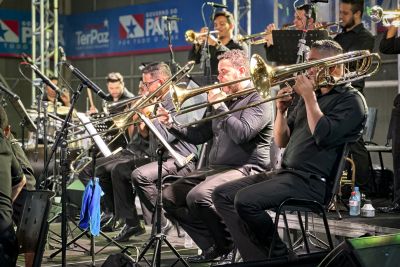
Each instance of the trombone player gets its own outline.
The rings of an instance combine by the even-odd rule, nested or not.
[[[218,75],[218,56],[224,52],[233,49],[238,49],[242,50],[248,47],[244,44],[242,45],[233,39],[234,19],[232,13],[225,11],[218,11],[214,16],[213,20],[214,24],[214,30],[218,31],[217,39],[211,35],[207,40],[210,56],[210,69],[208,73],[205,72],[205,76],[211,73],[211,75],[216,76]],[[203,27],[200,31],[200,35],[201,35],[193,45],[188,57],[189,61],[193,60],[197,63],[201,63],[201,60],[205,60],[204,55],[202,55],[202,48],[206,38],[206,34],[209,29],[207,27]]]
[[[287,117],[287,109],[290,104],[291,97],[286,96],[276,101],[277,111],[274,127],[274,140],[278,146],[286,148],[282,160],[282,169],[272,172],[266,172],[251,176],[221,185],[214,190],[212,197],[216,209],[225,222],[244,261],[261,260],[266,259],[270,248],[274,229],[273,221],[265,210],[277,208],[281,202],[289,198],[298,198],[314,200],[324,204],[327,197],[324,192],[331,192],[332,180],[336,171],[335,167],[342,154],[344,143],[356,141],[361,135],[366,117],[366,110],[365,101],[360,93],[349,85],[325,86],[319,87],[314,79],[318,69],[314,67],[309,69],[307,75],[298,75],[293,89],[301,98],[294,111]],[[319,40],[312,44],[309,56],[309,61],[320,59],[341,54],[343,50],[338,43],[330,40]],[[272,257],[285,256],[288,252],[286,246],[278,237],[272,250]],[[337,65],[328,68],[329,74],[336,78],[343,77],[343,65]],[[279,91],[278,95],[291,91],[293,88],[284,88]]]
[[[270,102],[265,103],[220,117],[213,120],[201,123],[194,127],[181,128],[172,123],[172,116],[163,108],[159,108],[157,112],[159,121],[168,127],[170,132],[178,138],[197,145],[212,141],[211,148],[208,155],[208,166],[195,171],[173,183],[163,191],[164,208],[168,216],[177,221],[204,252],[200,255],[193,256],[188,258],[188,262],[208,262],[220,257],[225,258],[233,248],[232,239],[222,219],[216,211],[211,199],[211,194],[214,188],[229,181],[235,180],[247,175],[261,172],[270,168],[269,148],[272,132],[272,106]],[[249,76],[249,60],[245,52],[241,50],[235,49],[226,52],[218,57],[218,79],[221,83],[233,81]],[[255,91],[228,101],[212,104],[211,116],[255,103],[261,100],[261,96]],[[252,87],[250,80],[246,80],[227,86],[222,86],[221,92],[210,91],[207,96],[210,104],[225,97]]]

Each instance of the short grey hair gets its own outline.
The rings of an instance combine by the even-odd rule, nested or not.
[[[218,60],[220,60],[224,59],[230,61],[232,65],[236,68],[244,67],[245,69],[245,74],[249,76],[249,72],[250,66],[249,59],[246,52],[242,50],[237,49],[233,49],[226,52],[219,56],[218,55]]]
[[[169,65],[163,62],[159,62],[155,63],[152,63],[145,66],[142,71],[143,74],[150,74],[152,78],[164,78],[169,79],[172,75]]]

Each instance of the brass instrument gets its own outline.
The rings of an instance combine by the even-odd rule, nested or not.
[[[248,44],[255,45],[267,43],[264,37],[267,35],[272,34],[272,32],[264,32],[266,31],[262,32],[245,36],[238,37],[238,42],[248,42]],[[339,26],[341,22],[341,21],[337,22],[332,22],[315,28],[314,30],[322,30],[327,29],[333,26]],[[286,30],[291,29],[295,27],[294,23],[293,25],[286,26],[281,29],[282,30]],[[330,36],[331,35],[338,34],[338,30],[336,31],[329,31]]]
[[[376,53],[371,53],[367,50],[359,50],[346,53],[318,60],[285,66],[272,67],[266,64],[264,60],[257,54],[253,55],[250,62],[250,77],[228,82],[231,84],[251,79],[255,87],[239,93],[243,95],[256,91],[262,96],[263,100],[240,108],[221,113],[217,115],[207,117],[200,120],[179,126],[185,127],[204,122],[241,110],[252,107],[280,98],[290,95],[290,93],[275,97],[270,97],[270,89],[272,86],[279,85],[294,79],[293,75],[303,72],[311,68],[319,68],[315,77],[315,82],[318,86],[316,87],[331,86],[344,84],[369,77],[377,72],[380,66],[380,56]],[[228,85],[228,83],[200,87],[195,90],[187,90],[183,89],[172,92],[173,102],[181,105],[186,99],[219,87]],[[330,76],[329,69],[339,65],[345,65],[343,77],[338,78]],[[180,109],[175,116],[190,112],[197,109],[204,108],[204,104],[200,104],[186,109]],[[220,101],[208,103],[205,104],[208,106],[238,97],[237,93],[231,95]],[[356,71],[350,71],[349,64],[356,65]],[[373,59],[376,59],[376,65],[373,69]]]
[[[264,32],[257,33],[244,36],[239,36],[237,39],[237,41],[241,43],[243,42],[247,42],[248,44],[255,45],[262,44],[266,43],[264,36],[271,34],[273,33],[271,32],[264,31]],[[296,27],[295,26],[294,24],[291,25],[285,26],[280,29],[283,30],[289,30]]]
[[[382,21],[382,24],[387,27],[390,26],[399,27],[400,25],[400,10],[396,10],[392,11],[388,10],[383,10],[380,6],[376,5],[371,8],[370,13],[370,17],[373,22],[378,23]]]
[[[141,96],[136,96],[134,97],[116,102],[106,102],[104,105],[103,109],[105,114],[109,114],[121,109],[122,107],[126,107],[129,105],[135,103],[133,102],[138,100],[143,97]]]
[[[186,42],[188,42],[194,44],[198,43],[198,41],[197,41],[199,37],[206,36],[208,34],[217,34],[220,32],[216,30],[208,32],[201,33],[193,31],[194,30],[187,30],[185,33],[185,38]]]

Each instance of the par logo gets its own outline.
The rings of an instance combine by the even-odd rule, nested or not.
[[[0,20],[0,42],[18,43],[19,41],[19,22],[16,20]]]
[[[119,18],[119,35],[121,40],[126,39],[130,39],[135,38],[144,37],[144,14],[131,14],[133,15],[129,15],[121,16]]]

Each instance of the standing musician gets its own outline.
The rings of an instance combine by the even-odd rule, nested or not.
[[[297,198],[313,200],[323,203],[326,197],[325,192],[330,192],[326,186],[330,187],[334,175],[337,171],[335,167],[342,156],[341,152],[345,143],[356,141],[361,135],[366,117],[366,107],[362,95],[356,90],[348,85],[328,86],[319,88],[314,79],[318,69],[314,67],[308,70],[308,75],[298,75],[293,89],[302,97],[291,116],[286,117],[286,112],[291,100],[290,95],[276,100],[277,112],[274,128],[274,140],[279,147],[286,147],[282,161],[282,169],[275,172],[266,172],[251,176],[222,185],[216,188],[212,196],[216,209],[225,222],[244,261],[259,260],[266,259],[269,251],[274,231],[274,225],[272,219],[265,210],[277,208],[281,202],[289,198]],[[342,48],[336,42],[329,40],[320,40],[312,44],[309,56],[309,61],[321,59],[342,53]],[[272,250],[272,257],[287,255],[287,247],[278,237]],[[328,68],[332,76],[339,78],[343,76],[343,67],[339,65]],[[278,96],[292,91],[293,88],[285,87],[278,92]]]
[[[156,182],[159,176],[158,171],[158,160],[153,162],[143,165],[135,169],[131,174],[131,178],[136,191],[142,204],[143,217],[147,224],[151,224],[155,210],[157,194]],[[153,93],[170,78],[172,77],[171,71],[168,65],[163,62],[146,65],[142,71],[142,78],[143,86],[148,90],[149,94]],[[173,135],[157,120],[153,120],[153,124],[164,138],[178,154],[187,157],[196,151],[195,146],[177,138]],[[194,169],[196,159],[192,160],[183,167],[179,167],[174,158],[166,151],[165,155],[166,159],[163,163],[161,177],[169,175],[180,175],[184,176],[189,174]],[[175,111],[169,91],[170,84],[156,94],[158,101],[163,101],[159,104],[174,115]],[[153,133],[147,129],[140,133],[141,137],[149,141],[149,150],[153,159],[157,159],[158,156],[156,151],[159,147],[159,142]],[[172,228],[171,223],[162,214],[161,223],[164,234]],[[128,232],[122,239],[128,238],[134,234]],[[132,202],[125,205],[135,205]]]
[[[313,5],[306,5],[297,6],[295,12],[293,22],[293,27],[297,30],[304,30],[307,22],[306,30],[313,30],[315,27],[316,17],[316,13]],[[266,33],[270,33],[265,35],[265,41],[266,43],[264,47],[266,51],[266,55],[268,60],[272,60],[269,58],[275,53],[278,48],[273,46],[273,42],[272,31],[277,29],[276,28],[275,24],[269,24],[265,30]],[[311,16],[307,21],[307,16],[310,10],[311,8]]]
[[[394,100],[389,129],[390,129],[389,135],[391,136],[392,140],[392,153],[393,159],[394,181],[394,186],[393,193],[394,191],[393,202],[389,206],[377,208],[382,212],[389,213],[400,213],[400,146],[399,132],[400,118],[400,94],[398,94]],[[390,26],[387,31],[384,38],[381,40],[379,49],[381,53],[388,54],[400,54],[400,38],[396,37],[398,28],[394,26]]]
[[[213,19],[214,25],[214,30],[218,31],[218,38],[216,39],[211,36],[208,39],[208,46],[210,58],[210,71],[211,75],[218,76],[218,56],[224,52],[231,49],[243,49],[247,50],[247,46],[239,44],[236,40],[233,39],[234,19],[232,13],[225,11],[220,11],[215,14]],[[198,38],[197,42],[193,46],[189,54],[188,60],[195,60],[196,63],[200,63],[202,56],[202,48],[205,41],[206,35]],[[207,33],[208,29],[207,27],[203,27],[200,31],[200,33]]]
[[[365,28],[362,22],[362,18],[364,6],[364,0],[341,0],[339,8],[340,10],[339,17],[341,21],[342,32],[333,39],[338,42],[342,47],[344,52],[348,52],[358,50],[368,50],[372,52],[374,48],[374,38],[370,32]],[[362,191],[367,192],[372,188],[368,188],[368,183],[370,174],[368,153],[365,147],[364,140],[361,138],[350,147],[350,153],[354,161],[356,174],[355,181]],[[357,89],[362,93],[365,85],[364,79],[357,80],[359,81],[352,82],[352,86]],[[351,70],[355,71],[355,66],[350,65]]]
[[[244,176],[261,172],[270,168],[269,148],[272,131],[272,104],[265,103],[256,106],[231,113],[207,122],[202,123],[194,127],[182,128],[173,124],[171,114],[163,108],[159,108],[157,114],[162,116],[158,119],[168,127],[170,132],[178,138],[197,145],[212,141],[211,148],[208,157],[209,167],[201,168],[173,183],[163,191],[164,208],[168,215],[179,222],[180,224],[202,250],[202,254],[187,258],[189,262],[208,262],[222,255],[222,261],[233,248],[232,239],[222,219],[215,210],[211,197],[214,188],[229,181],[235,180]],[[234,49],[226,52],[218,57],[218,78],[221,83],[233,81],[249,76],[249,60],[245,52],[241,50]],[[240,108],[262,100],[258,93],[254,92],[238,97],[230,100],[212,105],[212,114],[216,115],[223,112]],[[242,81],[242,82],[220,88],[222,92],[209,91],[207,99],[210,103],[252,87],[251,81]]]

